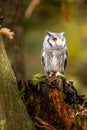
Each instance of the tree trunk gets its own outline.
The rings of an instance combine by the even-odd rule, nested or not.
[[[10,61],[11,63],[11,65],[15,73],[17,80],[24,78],[25,74],[24,59],[24,39],[23,26],[24,10],[24,4],[23,0],[7,0],[3,1],[5,0],[0,0],[0,16],[3,16],[4,18],[4,19],[1,24],[2,24],[2,26],[10,28],[15,34],[15,39],[13,41],[9,41],[5,36],[4,39],[5,47]]]
[[[10,63],[7,57],[3,42],[1,35],[0,37],[0,130],[34,130],[34,128],[31,120],[28,115],[25,107],[20,97],[18,92],[16,79],[14,74],[11,68]]]

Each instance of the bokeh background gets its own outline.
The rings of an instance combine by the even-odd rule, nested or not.
[[[25,17],[24,21],[25,37],[24,41],[25,43],[25,51],[24,49],[25,57],[25,62],[26,78],[32,78],[33,75],[37,73],[43,72],[43,67],[41,64],[41,51],[44,38],[46,34],[46,31],[59,32],[65,32],[69,56],[68,59],[68,64],[65,73],[66,78],[70,80],[74,80],[74,84],[77,88],[80,94],[87,94],[87,0],[36,0],[37,2],[38,3],[34,4],[35,0],[26,0],[25,3]]]

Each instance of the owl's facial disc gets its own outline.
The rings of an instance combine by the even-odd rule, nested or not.
[[[55,47],[56,45],[57,38],[52,36],[49,38],[49,42],[52,47]]]
[[[64,32],[60,33],[53,33],[48,31],[47,34],[49,38],[48,37],[48,42],[51,46],[52,47],[61,47],[59,46],[63,47],[65,45],[65,41]]]
[[[53,42],[54,46],[60,46],[60,38],[56,37],[52,37],[51,40]]]
[[[65,44],[65,39],[66,38],[63,37],[59,38],[56,42],[57,46],[62,46],[62,48]]]
[[[58,38],[60,37],[53,37],[51,38],[50,39],[50,43],[51,43],[53,47],[61,47],[59,46],[63,47],[65,43],[65,38],[64,37]]]

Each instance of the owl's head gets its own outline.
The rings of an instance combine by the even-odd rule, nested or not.
[[[47,43],[48,45],[46,46],[50,45],[48,46],[55,47],[64,47],[66,43],[66,40],[64,36],[64,32],[60,33],[55,33],[47,31],[47,35],[46,35],[44,43],[45,43],[45,47]]]

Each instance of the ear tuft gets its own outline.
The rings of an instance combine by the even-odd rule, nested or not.
[[[52,33],[48,31],[46,32],[49,37],[50,35],[51,37]]]
[[[65,32],[63,32],[62,31],[61,36],[65,37]]]

